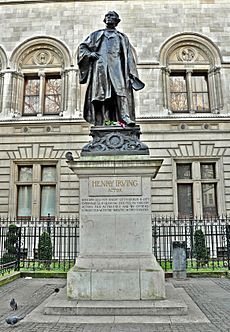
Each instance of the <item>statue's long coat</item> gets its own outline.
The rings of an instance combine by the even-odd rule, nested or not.
[[[134,101],[132,88],[138,90],[144,87],[144,84],[138,79],[138,75],[134,58],[129,41],[126,35],[115,30],[120,40],[120,56],[113,59],[113,61],[108,63],[108,53],[106,53],[105,45],[104,41],[105,37],[105,28],[94,32],[89,35],[84,42],[81,43],[78,50],[78,62],[80,73],[80,84],[88,83],[85,99],[84,110],[84,117],[87,122],[95,124],[95,118],[93,101],[103,101],[106,99],[111,97],[111,81],[115,92],[119,95],[128,97],[129,109],[129,115],[132,120],[135,120]],[[92,52],[97,52],[100,56],[99,60],[93,60],[89,57]],[[113,68],[110,67],[113,62]]]

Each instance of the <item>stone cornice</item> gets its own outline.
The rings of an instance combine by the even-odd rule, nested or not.
[[[204,121],[202,120],[209,121],[230,121],[230,114],[214,114],[208,113],[210,114],[183,114],[159,115],[136,117],[136,124],[154,121],[168,121],[172,122],[179,121]],[[86,121],[79,117],[61,117],[57,116],[43,117],[36,117],[36,118],[27,116],[29,117],[0,118],[0,123],[16,123],[14,124],[32,123],[34,124],[43,122],[44,123],[64,123],[62,122],[71,123],[76,123],[85,124],[86,126],[90,126]]]
[[[20,4],[43,3],[49,3],[66,2],[73,2],[71,3],[79,2],[83,2],[104,1],[102,0],[54,0],[56,1],[50,0],[0,0],[0,6],[3,5],[16,4]],[[123,2],[128,2],[125,0],[123,0]],[[119,0],[112,0],[115,1],[121,1]],[[131,0],[134,1],[140,1],[138,0]]]
[[[64,2],[78,2],[75,0],[55,0],[57,1],[49,0],[0,0],[0,7],[1,5],[16,4],[37,3],[47,3]]]

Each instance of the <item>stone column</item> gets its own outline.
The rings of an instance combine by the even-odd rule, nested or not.
[[[12,70],[7,69],[3,72],[2,72],[4,82],[2,94],[2,116],[7,117],[11,117],[13,113],[16,117],[17,115],[21,114],[22,102],[21,98],[20,93],[23,92],[23,77],[22,73]]]
[[[219,113],[221,109],[222,111],[223,109],[223,98],[221,86],[221,82],[220,67],[215,67],[214,71],[215,85],[215,90],[217,97],[217,103],[216,108]]]
[[[76,173],[80,182],[80,254],[73,269],[68,272],[67,281],[67,295],[69,299],[86,300],[142,300],[161,299],[165,297],[164,272],[156,260],[152,252],[151,194],[151,181],[156,175],[163,160],[155,160],[147,156],[129,156],[84,156],[75,161],[68,162],[69,167]]]
[[[41,71],[39,71],[38,75],[40,78],[40,83],[39,100],[39,110],[37,114],[37,116],[42,116],[44,114],[45,102],[45,84],[46,76],[45,72]]]
[[[78,115],[77,112],[77,69],[73,67],[65,69],[62,73],[62,87],[63,103],[62,108],[64,112],[63,115],[69,117],[75,117]]]
[[[188,91],[187,95],[188,101],[187,100],[188,106],[189,113],[190,112],[194,112],[193,105],[192,87],[192,74],[193,70],[189,69],[187,70],[186,71],[186,79],[187,91]]]

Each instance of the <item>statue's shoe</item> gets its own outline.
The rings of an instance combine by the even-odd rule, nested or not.
[[[126,115],[122,117],[123,122],[128,126],[132,126],[131,127],[135,126],[135,122],[133,120],[132,121],[128,115]]]

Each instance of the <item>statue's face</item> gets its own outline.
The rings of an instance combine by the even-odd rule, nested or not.
[[[106,25],[112,26],[116,26],[118,22],[118,18],[116,14],[113,12],[108,12],[105,16],[105,17],[104,21]]]

